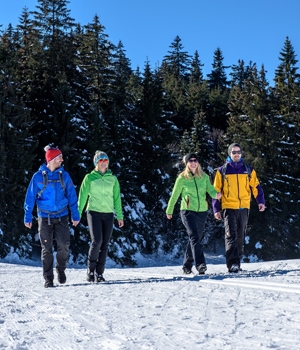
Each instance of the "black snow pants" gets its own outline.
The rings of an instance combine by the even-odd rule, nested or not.
[[[187,231],[189,237],[189,241],[188,241],[184,258],[183,266],[191,270],[194,262],[197,270],[201,265],[206,265],[205,257],[204,257],[202,241],[204,228],[206,220],[208,213],[206,212],[197,212],[185,210],[180,212],[182,221]]]
[[[88,254],[88,267],[91,272],[96,270],[97,274],[103,274],[108,251],[108,247],[109,243],[113,230],[114,217],[114,213],[102,213],[94,211],[87,211],[87,219],[89,227],[89,231],[91,236],[91,243],[90,248]]]
[[[69,253],[70,239],[69,220],[68,216],[64,216],[60,218],[50,218],[50,223],[48,218],[38,217],[38,228],[40,241],[42,249],[41,253],[41,257],[43,269],[43,275],[45,279],[53,279],[53,259],[54,261],[52,246],[53,248],[53,241],[55,238],[57,244],[56,265],[56,271],[64,271],[66,268]]]
[[[222,213],[224,221],[225,231],[225,240],[226,260],[226,264],[229,269],[234,263],[240,266],[240,260],[244,252],[244,243],[245,233],[248,221],[249,211],[248,209],[224,209]]]

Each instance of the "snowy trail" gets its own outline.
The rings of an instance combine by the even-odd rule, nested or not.
[[[181,266],[171,266],[127,269],[111,268],[106,270],[105,275],[107,282],[99,284],[91,284],[85,281],[85,268],[67,268],[67,284],[45,290],[40,267],[0,263],[0,349],[68,349],[141,350],[184,349],[228,350],[235,349],[279,349],[300,350],[300,316],[299,312],[300,290],[300,260],[285,262],[254,263],[245,265],[247,271],[234,275],[226,273],[224,264],[208,264],[208,275],[200,276],[181,276]]]
[[[285,285],[281,283],[261,282],[246,281],[240,280],[236,281],[232,280],[224,280],[220,281],[216,280],[203,280],[204,283],[219,284],[224,284],[232,286],[243,287],[255,289],[263,289],[269,291],[277,291],[287,293],[295,293],[300,294],[300,285],[296,286],[291,286],[287,284]]]

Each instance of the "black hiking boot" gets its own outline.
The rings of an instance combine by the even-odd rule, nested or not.
[[[45,288],[49,288],[54,287],[53,280],[54,279],[49,278],[45,278],[45,282],[44,286]]]
[[[61,285],[62,284],[66,283],[66,276],[64,271],[57,271],[58,277],[58,281]]]
[[[96,272],[96,281],[99,282],[104,282],[105,280],[102,274],[97,274]]]
[[[197,269],[199,275],[201,275],[205,274],[205,272],[207,269],[206,265],[200,265]]]
[[[94,271],[90,271],[88,268],[87,273],[87,281],[90,282],[94,282],[95,280],[95,275]]]
[[[183,273],[186,274],[191,274],[192,272],[191,268],[183,267]]]
[[[238,264],[233,264],[229,269],[228,271],[232,273],[238,273],[240,270],[240,268]]]

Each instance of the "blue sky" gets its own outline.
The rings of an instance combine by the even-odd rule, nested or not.
[[[272,86],[275,70],[279,63],[279,54],[283,47],[285,39],[288,35],[300,62],[300,23],[299,19],[300,7],[300,0],[162,0],[71,0],[68,6],[75,21],[83,25],[92,22],[95,13],[99,16],[101,24],[105,26],[105,32],[113,43],[117,44],[121,39],[133,69],[139,66],[142,70],[147,59],[153,67],[160,65],[164,56],[168,54],[172,42],[177,35],[181,38],[184,49],[192,56],[197,49],[201,61],[204,65],[203,70],[204,75],[211,72],[214,51],[219,47],[224,55],[224,65],[229,65],[237,64],[239,59],[243,59],[247,65],[251,61],[256,63],[259,68],[264,64],[269,82]],[[25,5],[32,12],[38,4],[38,0],[1,0],[0,25],[6,28],[9,22],[15,27]]]

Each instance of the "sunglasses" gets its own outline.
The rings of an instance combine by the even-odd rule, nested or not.
[[[243,152],[239,151],[234,151],[230,152],[234,155],[237,154],[241,154]]]
[[[189,159],[188,162],[193,162],[197,163],[199,161],[196,159]]]
[[[105,162],[103,163],[108,163],[108,159],[106,158],[103,158],[99,159],[99,161],[100,163]]]

